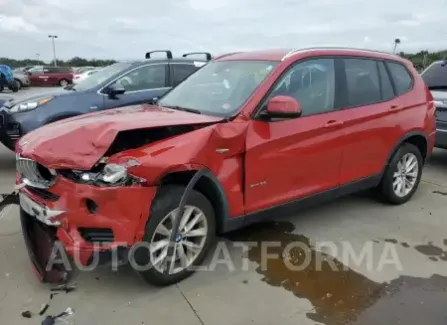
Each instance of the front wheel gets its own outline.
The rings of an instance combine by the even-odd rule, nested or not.
[[[166,286],[179,282],[194,273],[194,268],[201,264],[206,256],[206,254],[215,238],[215,215],[213,207],[209,201],[202,193],[192,190],[188,197],[180,223],[179,231],[173,243],[169,241],[178,209],[185,187],[181,186],[166,186],[160,190],[153,202],[143,241],[150,249],[136,250],[134,265],[139,266],[137,270],[148,283],[158,286]],[[139,269],[144,266],[144,270]]]
[[[396,205],[404,203],[411,199],[418,187],[422,176],[423,160],[420,150],[415,146],[409,143],[404,143],[395,153],[386,169],[381,183],[377,189],[379,192],[380,196],[385,202]]]
[[[19,79],[15,79],[16,84],[19,90],[20,89],[24,86],[23,85],[22,83]]]

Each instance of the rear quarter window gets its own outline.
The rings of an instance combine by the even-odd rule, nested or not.
[[[386,62],[393,81],[397,95],[401,95],[411,90],[413,86],[413,79],[410,73],[406,67],[402,64],[395,62]]]

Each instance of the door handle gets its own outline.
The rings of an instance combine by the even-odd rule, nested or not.
[[[401,106],[397,105],[392,105],[389,109],[389,111],[399,111],[403,108]]]
[[[343,121],[331,120],[327,122],[324,126],[325,127],[332,127],[339,126],[343,125]]]

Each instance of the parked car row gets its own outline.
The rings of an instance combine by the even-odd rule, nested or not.
[[[66,269],[56,267],[49,272],[45,267],[51,252],[47,243],[57,239],[78,262],[85,265],[91,261],[95,243],[100,243],[99,250],[106,253],[118,247],[125,252],[141,241],[147,244],[148,250],[136,251],[133,257],[143,278],[154,285],[170,285],[193,274],[193,267],[202,263],[217,234],[232,230],[300,208],[361,190],[370,189],[383,201],[397,205],[408,202],[418,188],[423,168],[435,145],[436,129],[436,103],[425,82],[409,61],[396,55],[374,51],[343,48],[311,48],[291,50],[273,50],[233,53],[213,58],[207,52],[202,60],[194,59],[188,54],[176,59],[169,50],[166,59],[152,59],[149,51],[144,61],[117,63],[64,90],[21,100],[9,101],[1,108],[3,143],[13,150],[16,140],[17,170],[23,231],[33,265],[45,281],[57,281],[66,277]]]

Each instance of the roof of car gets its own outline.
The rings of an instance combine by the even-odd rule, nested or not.
[[[277,61],[283,61],[290,57],[301,54],[306,54],[310,52],[315,52],[316,55],[326,55],[330,54],[339,55],[349,55],[373,57],[402,61],[406,61],[406,59],[391,53],[365,49],[337,47],[312,47],[310,48],[284,49],[254,50],[256,51],[239,52],[220,56],[215,59],[219,61],[242,60],[254,60]]]

